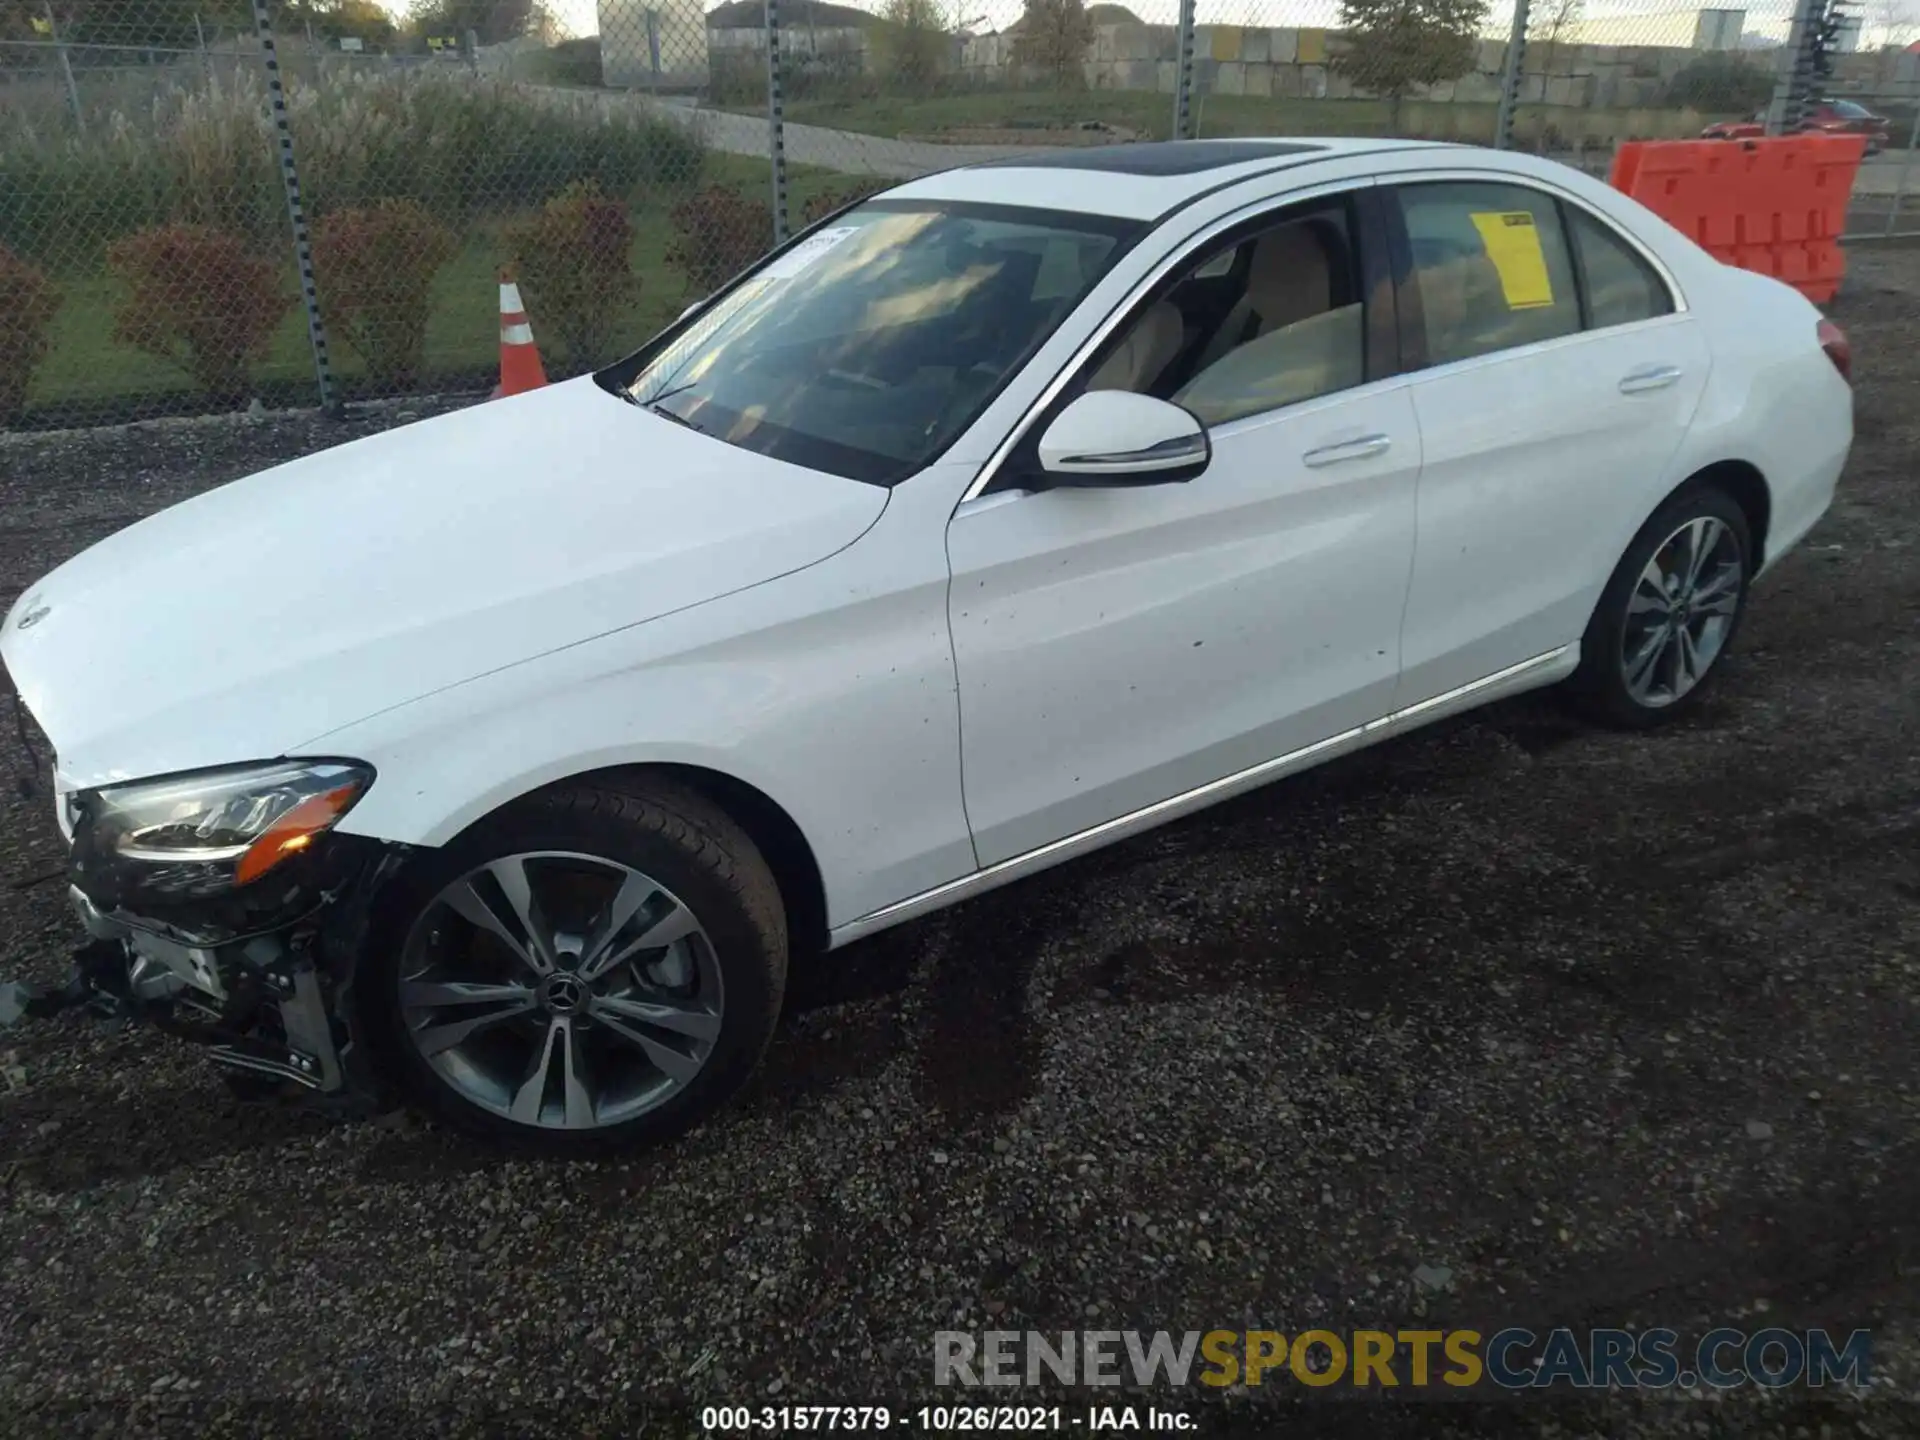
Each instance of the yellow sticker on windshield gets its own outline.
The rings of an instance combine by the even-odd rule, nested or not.
[[[1506,305],[1513,310],[1545,307],[1553,304],[1553,294],[1537,226],[1531,212],[1473,212],[1471,218],[1480,235],[1487,254],[1498,272]]]

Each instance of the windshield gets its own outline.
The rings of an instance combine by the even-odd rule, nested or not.
[[[1853,102],[1839,101],[1833,103],[1831,108],[1839,117],[1851,119],[1871,118],[1871,113],[1863,107]]]
[[[1112,264],[1141,226],[1095,216],[994,206],[877,201],[836,218],[761,266],[684,327],[601,375],[601,383],[638,405],[729,443],[802,466],[884,486],[899,482],[937,456],[983,409]]]

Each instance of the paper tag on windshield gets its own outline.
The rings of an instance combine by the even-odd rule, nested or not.
[[[822,256],[859,230],[860,226],[839,226],[821,230],[795,246],[758,273],[763,279],[778,280],[791,278],[803,272],[819,260]]]

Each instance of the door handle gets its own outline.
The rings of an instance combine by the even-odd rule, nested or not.
[[[1373,457],[1386,453],[1391,447],[1391,438],[1384,434],[1372,434],[1354,440],[1327,445],[1306,452],[1302,457],[1305,464],[1313,469],[1337,463]]]
[[[1629,395],[1648,393],[1669,387],[1678,382],[1683,372],[1677,367],[1669,365],[1657,365],[1634,370],[1620,380],[1618,387],[1621,393]]]

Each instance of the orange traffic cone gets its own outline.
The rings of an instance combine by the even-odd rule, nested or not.
[[[548,383],[511,267],[502,267],[499,272],[501,322],[500,381],[489,398],[495,399],[543,387]]]

